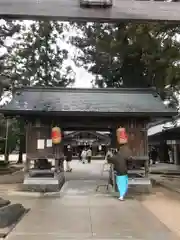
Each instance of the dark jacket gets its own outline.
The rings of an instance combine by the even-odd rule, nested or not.
[[[66,161],[71,161],[72,159],[72,150],[68,150],[67,153],[66,157]]]
[[[127,167],[127,161],[131,156],[131,152],[129,148],[127,147],[129,146],[122,146],[118,152],[119,153],[117,153],[112,157],[108,158],[108,162],[113,164],[114,166],[114,170],[116,171],[117,175],[121,176],[122,175],[127,175],[128,170]]]
[[[151,156],[152,160],[156,160],[158,156],[158,152],[154,149],[150,152],[150,158]]]

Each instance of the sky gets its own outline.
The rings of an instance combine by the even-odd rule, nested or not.
[[[83,68],[82,67],[78,68],[75,64],[73,60],[71,60],[71,57],[73,57],[75,51],[76,51],[75,47],[74,47],[69,44],[68,44],[64,41],[60,41],[60,44],[61,46],[69,51],[69,57],[64,63],[71,66],[76,74],[76,76],[75,83],[73,87],[82,88],[90,88],[92,87],[92,83],[91,82],[93,78],[94,77]]]
[[[74,53],[78,50],[75,47],[70,44],[69,44],[65,41],[60,40],[59,43],[60,44],[62,48],[67,49],[69,53],[69,58],[65,61],[64,62],[65,65],[70,65],[76,74],[76,76],[75,83],[73,87],[82,88],[90,88],[92,87],[92,83],[91,82],[93,78],[92,74],[88,73],[85,69],[81,67],[79,68],[77,67],[72,59],[74,55]]]

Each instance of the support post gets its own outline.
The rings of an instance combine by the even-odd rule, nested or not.
[[[116,181],[114,172],[114,168],[113,164],[111,164],[110,171],[109,182],[110,182],[112,183],[113,191],[114,192],[118,191],[117,190]],[[111,141],[110,139],[111,143],[110,144],[111,148],[115,148],[116,150],[117,146],[117,140],[116,133],[116,129],[115,127],[111,129]]]
[[[114,129],[111,129],[111,143],[110,144],[111,148],[117,148],[117,143],[116,132],[116,128],[112,128]]]
[[[174,146],[173,144],[174,156],[174,164],[176,165],[180,164],[178,162],[178,151],[177,146],[177,142],[176,140]]]
[[[5,150],[4,159],[7,163],[8,161],[8,141],[9,127],[9,119],[7,119],[6,124],[6,131],[5,146]]]
[[[26,142],[26,148],[25,146],[26,150],[26,159],[24,163],[24,174],[27,176],[29,172],[30,165],[29,161],[30,163],[30,159],[28,157],[28,144],[29,144],[28,140],[28,136],[29,130],[28,132],[29,128],[29,124],[28,121],[25,127],[26,132],[25,130]]]
[[[145,170],[145,177],[149,178],[148,177],[149,173],[149,160],[145,160],[145,166],[144,164]]]

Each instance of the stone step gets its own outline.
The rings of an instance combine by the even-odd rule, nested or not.
[[[23,206],[22,204],[17,203],[15,204],[11,204],[0,208],[0,228],[4,228],[8,227],[13,224],[24,214],[26,210]]]
[[[6,200],[2,198],[0,198],[0,208],[6,206],[10,204],[10,201],[8,200]]]

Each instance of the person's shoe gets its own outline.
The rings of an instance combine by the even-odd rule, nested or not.
[[[121,201],[124,201],[124,198],[122,197],[117,198]]]

